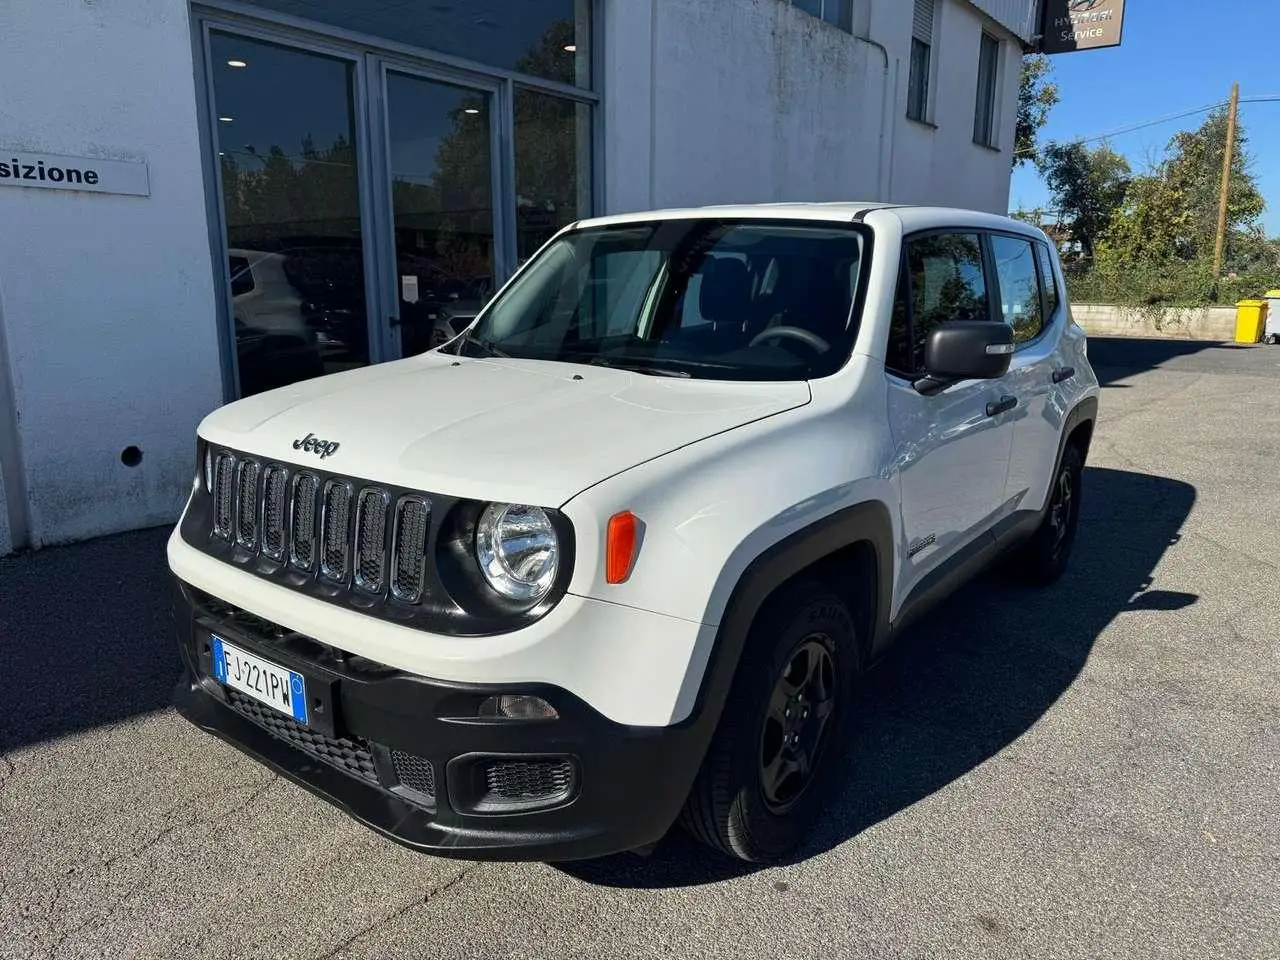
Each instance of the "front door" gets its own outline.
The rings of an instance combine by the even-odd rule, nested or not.
[[[494,91],[388,69],[385,80],[394,262],[394,301],[390,323],[398,334],[400,355],[410,356],[437,346],[463,329],[493,292],[496,278],[494,148]]]
[[[1000,515],[1011,451],[1012,425],[996,405],[1003,394],[1001,381],[962,381],[933,396],[920,395],[911,384],[923,371],[925,339],[933,328],[948,321],[992,319],[990,292],[981,235],[974,233],[929,233],[907,240],[886,365],[889,379],[888,416],[893,434],[901,500],[900,566],[894,600],[894,616],[900,603],[927,576],[985,533]]]

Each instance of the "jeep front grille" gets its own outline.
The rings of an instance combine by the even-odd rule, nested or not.
[[[352,486],[343,480],[333,479],[326,484],[323,499],[321,519],[321,574],[323,578],[336,582],[345,582],[349,573],[350,541],[351,526],[350,517],[353,494]]]
[[[284,558],[286,540],[285,535],[285,524],[288,484],[287,469],[278,465],[270,465],[263,471],[262,500],[262,552],[278,562]]]
[[[303,572],[319,578],[322,584],[353,587],[368,595],[387,596],[409,603],[420,603],[424,596],[426,552],[431,516],[430,500],[419,494],[403,494],[397,499],[386,488],[336,476],[323,481],[314,473],[278,463],[262,463],[250,457],[224,451],[217,453],[212,474],[212,536],[251,555],[265,558],[293,571],[290,576]]]
[[[213,525],[213,532],[216,537],[225,541],[231,541],[235,493],[233,483],[236,462],[234,457],[226,453],[218,455],[214,472],[213,509],[214,520]]]
[[[386,491],[378,488],[367,487],[360,492],[357,505],[355,557],[355,583],[359,588],[378,595],[385,589],[387,564],[386,536],[389,496]]]
[[[415,603],[421,599],[425,580],[425,562],[426,542],[430,519],[430,503],[422,497],[403,497],[397,505],[393,533],[396,548],[393,552],[393,568],[391,590],[394,596],[402,600]]]
[[[316,500],[319,487],[319,479],[312,474],[300,473],[294,477],[290,507],[290,549],[291,563],[300,570],[311,570],[315,564],[317,535],[316,530]]]
[[[257,495],[260,467],[256,461],[249,459],[239,461],[236,477],[236,541],[242,547],[251,551],[258,547],[258,515],[259,507]]]

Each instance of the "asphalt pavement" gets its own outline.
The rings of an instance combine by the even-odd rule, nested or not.
[[[917,629],[871,683],[867,718],[848,756],[842,794],[795,864],[755,870],[720,859],[675,833],[648,859],[629,855],[580,865],[478,864],[421,856],[388,842],[177,717],[167,703],[179,666],[170,638],[162,530],[137,533],[0,560],[0,957],[676,957],[1277,958],[1280,952],[1280,348],[1094,339],[1090,353],[1107,388],[1085,483],[1082,529],[1069,575],[1048,591],[1015,588],[995,572],[968,588]]]

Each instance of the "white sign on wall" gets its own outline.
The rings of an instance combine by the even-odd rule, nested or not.
[[[39,154],[0,149],[0,186],[71,190],[144,196],[149,196],[149,174],[146,162]]]

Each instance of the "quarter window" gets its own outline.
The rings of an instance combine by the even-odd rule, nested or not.
[[[991,313],[983,262],[982,243],[977,233],[945,233],[929,235],[909,241],[907,251],[909,277],[914,371],[923,370],[925,343],[930,332],[943,323],[959,320],[990,320]]]
[[[1042,282],[1046,294],[1047,320],[1051,320],[1058,308],[1060,302],[1059,289],[1050,251],[1047,245],[1037,242],[1035,247],[1039,263]]]
[[[1038,336],[1044,327],[1040,285],[1032,242],[1025,239],[1001,235],[993,235],[991,241],[1001,300],[1001,311],[1004,321],[1013,328],[1015,343],[1025,343]]]

